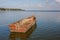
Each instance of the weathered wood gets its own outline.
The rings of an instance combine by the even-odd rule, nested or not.
[[[36,22],[36,18],[33,16],[27,18],[26,19],[20,20],[16,22],[9,25],[10,31],[11,32],[20,32],[24,33],[28,31],[35,23]]]

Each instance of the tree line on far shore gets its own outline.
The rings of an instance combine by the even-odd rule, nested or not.
[[[1,11],[10,10],[14,11],[14,10],[18,11],[16,10],[25,11],[23,9],[13,8],[0,8]]]

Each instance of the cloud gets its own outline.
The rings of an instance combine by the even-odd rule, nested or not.
[[[28,0],[21,1],[23,0],[1,0],[0,3],[0,7],[9,8],[16,8],[29,9],[38,9],[42,10],[46,9],[44,10],[51,9],[60,9],[60,0],[38,0],[40,1],[35,0],[31,1],[33,0],[28,1],[30,0],[26,1]]]
[[[40,8],[42,8],[44,6],[40,4],[35,5]]]
[[[0,7],[4,7],[4,8],[22,8],[22,9],[38,9],[44,7],[37,1],[37,2],[31,1],[31,2],[26,0],[26,1],[22,1],[20,0],[20,1],[17,1],[17,0],[14,1],[14,0],[2,0],[2,1],[0,1]],[[17,1],[17,2],[16,1]]]
[[[56,2],[60,2],[60,0],[56,0]]]
[[[28,9],[38,9],[43,8],[43,5],[39,4],[25,4],[21,6],[21,8]]]
[[[30,3],[30,4],[29,3],[24,5],[24,6],[21,6],[21,8],[24,8],[24,9],[40,9],[40,10],[60,10],[60,3],[57,2],[58,0],[57,1],[56,0],[46,0],[46,1],[44,1],[44,3],[37,3],[37,4]],[[60,1],[60,0],[59,0]]]
[[[55,0],[46,0],[44,5],[42,6],[45,6],[41,9],[50,10],[60,10],[60,3]],[[59,1],[60,1],[60,0],[59,0]]]

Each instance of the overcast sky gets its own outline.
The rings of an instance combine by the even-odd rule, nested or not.
[[[60,10],[60,0],[0,0],[0,8],[18,8],[32,10],[30,9],[37,10]]]

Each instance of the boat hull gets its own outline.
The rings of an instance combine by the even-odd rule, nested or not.
[[[29,17],[25,19],[18,21],[9,25],[10,32],[17,32],[26,33],[32,26],[36,24],[36,19],[33,15],[32,17]]]
[[[26,33],[14,32],[10,32],[10,37],[9,35],[10,40],[16,40],[16,38],[19,38],[21,40],[27,40],[30,36],[35,30],[36,28],[36,24],[32,26]]]

